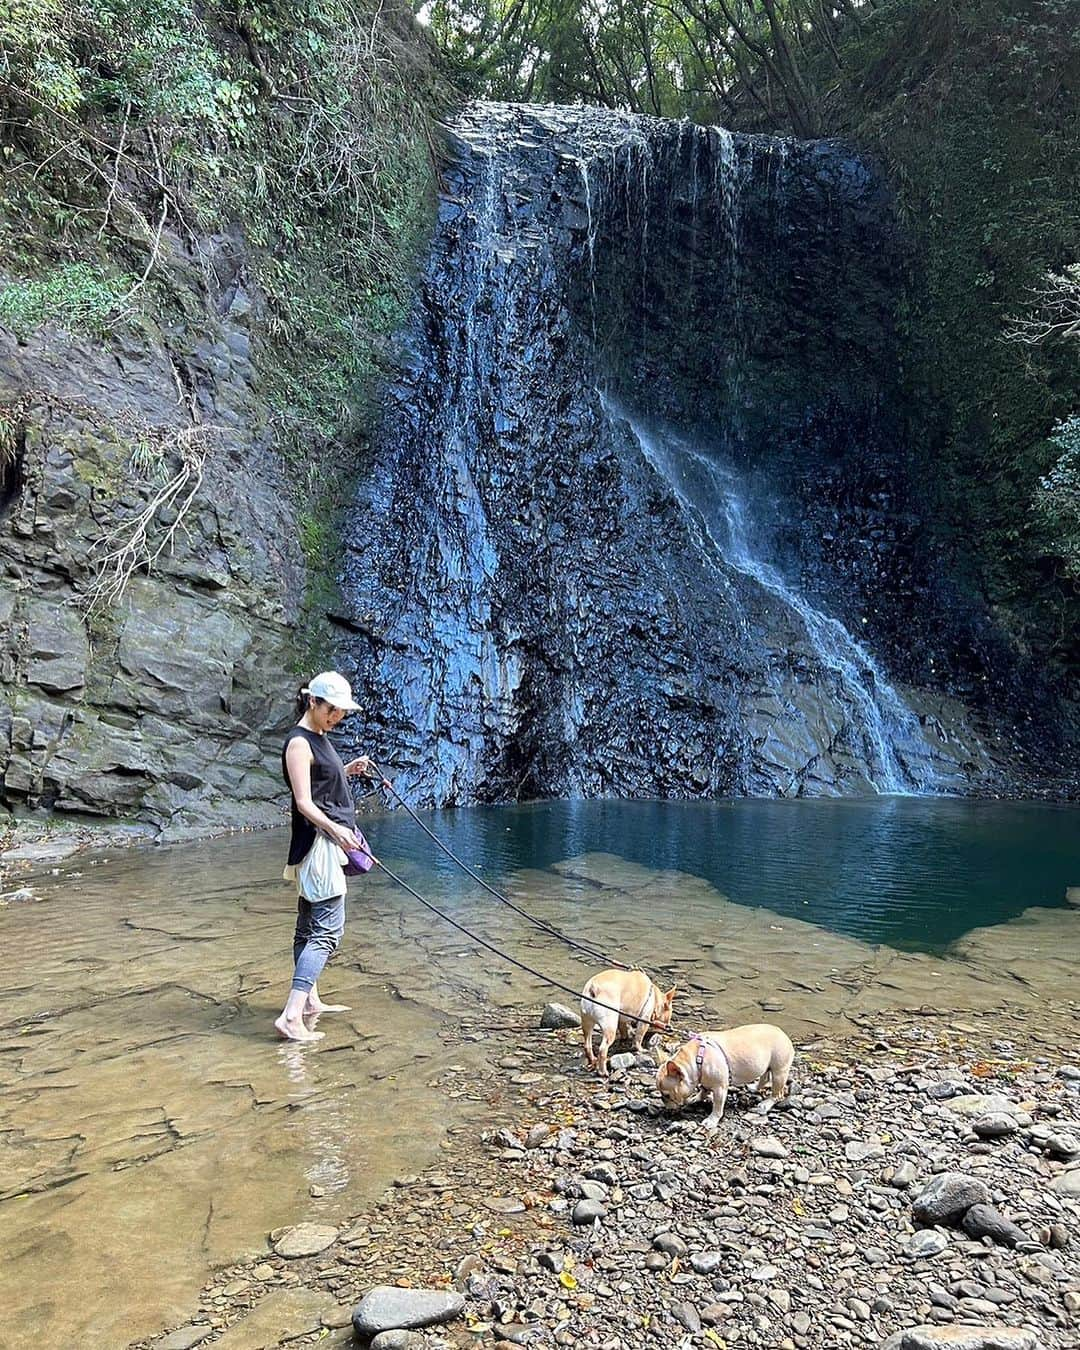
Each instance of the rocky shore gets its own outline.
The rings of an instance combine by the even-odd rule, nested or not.
[[[172,1350],[211,1344],[234,1350],[284,1345],[371,1346],[378,1350],[527,1345],[762,1347],[793,1350],[862,1345],[914,1350],[950,1345],[968,1350],[1066,1350],[1080,1345],[1080,1053],[1075,1037],[1077,1006],[1054,1009],[1039,1029],[1009,1010],[953,1016],[925,1009],[881,1016],[843,1043],[802,1043],[788,1100],[774,1105],[745,1090],[732,1094],[720,1130],[710,1139],[698,1129],[705,1106],[666,1114],[654,1089],[652,1056],[617,1055],[607,1084],[584,1073],[576,1030],[508,1032],[478,1023],[462,1028],[463,1041],[491,1041],[485,1073],[447,1059],[441,1070],[447,1095],[488,1102],[486,1128],[447,1133],[444,1161],[418,1176],[400,1176],[375,1207],[340,1227],[306,1224],[270,1233],[263,1258],[220,1271],[186,1325],[138,1347]]]

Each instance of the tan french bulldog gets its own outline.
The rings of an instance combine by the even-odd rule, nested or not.
[[[628,971],[611,969],[591,977],[582,991],[581,1009],[585,1056],[588,1067],[597,1069],[601,1076],[607,1076],[607,1058],[609,1048],[618,1037],[628,1037],[632,1031],[634,1051],[640,1051],[646,1034],[651,1027],[667,1028],[670,1024],[672,1005],[677,989],[673,987],[665,993],[656,986],[645,972],[638,970]],[[593,1053],[593,1033],[598,1026],[601,1031],[599,1054]]]
[[[657,1085],[666,1106],[683,1106],[699,1093],[711,1094],[712,1112],[702,1123],[702,1128],[711,1133],[715,1131],[723,1114],[729,1088],[756,1083],[762,1093],[769,1087],[774,1100],[784,1097],[795,1051],[792,1042],[782,1029],[770,1024],[751,1024],[723,1030],[707,1032],[684,1043],[673,1056],[661,1063],[657,1075]]]

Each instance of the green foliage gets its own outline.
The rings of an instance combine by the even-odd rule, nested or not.
[[[835,35],[845,18],[861,8],[861,0],[437,0],[430,6],[433,29],[459,85],[485,97],[561,102],[584,102],[650,114],[745,123],[750,116],[771,121],[784,118],[800,134],[815,134],[825,124],[828,84],[836,77]],[[820,50],[831,57],[818,72],[806,58],[820,34]]]
[[[926,447],[925,480],[938,490],[934,513],[956,532],[963,553],[974,559],[977,583],[992,603],[1008,609],[1030,648],[1068,664],[1080,660],[1076,636],[1080,613],[1075,570],[1046,566],[1049,558],[1073,559],[1080,541],[1066,486],[1073,461],[1066,455],[1046,479],[1054,458],[1048,432],[1080,406],[1080,351],[1074,342],[1016,340],[1037,331],[1048,275],[1061,274],[1080,252],[1080,36],[1073,5],[1057,0],[886,0],[851,34],[844,49],[846,74],[835,113],[851,135],[877,151],[893,179],[904,220],[918,247],[908,305],[902,315],[909,357],[906,378],[916,439]]]
[[[294,467],[315,612],[328,596],[336,536],[325,488],[356,455],[374,413],[374,393],[390,340],[408,312],[416,258],[433,214],[434,178],[430,125],[443,100],[426,39],[415,31],[404,0],[12,0],[0,8],[0,169],[4,171],[5,201],[0,217],[0,258],[24,279],[0,289],[0,320],[25,335],[46,321],[108,334],[111,325],[129,322],[137,299],[142,323],[169,321],[173,353],[182,361],[183,333],[198,335],[205,323],[205,292],[220,285],[207,262],[205,278],[198,270],[206,235],[241,239],[259,403],[250,409],[253,424],[268,413],[282,452]],[[126,472],[153,477],[154,458],[135,445]]]
[[[1048,552],[1062,558],[1067,571],[1075,580],[1080,581],[1080,416],[1074,415],[1056,427],[1050,439],[1051,445],[1061,452],[1049,473],[1039,480],[1032,507],[1037,521],[1045,532]]]
[[[140,120],[166,115],[213,121],[218,115],[217,72],[221,63],[199,9],[187,0],[40,0],[10,0],[0,20],[0,39],[7,59],[2,81],[13,100],[25,100],[42,114],[122,110]]]
[[[134,283],[130,276],[108,274],[99,266],[79,261],[55,266],[37,279],[16,281],[0,284],[0,322],[23,337],[45,322],[54,321],[70,331],[85,331],[99,334],[106,331],[110,319],[122,306]]]

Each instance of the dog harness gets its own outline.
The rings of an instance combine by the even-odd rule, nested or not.
[[[691,1038],[698,1046],[695,1059],[700,1081],[705,1049],[710,1046],[718,1051],[724,1060],[728,1073],[729,1085],[733,1085],[732,1080],[732,1073],[730,1061],[725,1050],[719,1043],[700,1034],[696,1034]]]

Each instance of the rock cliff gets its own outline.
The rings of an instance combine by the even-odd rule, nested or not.
[[[9,397],[5,415],[9,448],[0,513],[0,679],[5,705],[0,716],[0,772],[7,807],[141,819],[178,831],[281,821],[277,743],[290,711],[292,634],[304,578],[293,501],[269,437],[250,356],[249,297],[234,281],[199,335],[144,327],[129,339],[105,345],[49,326],[22,341],[0,332],[0,390]],[[143,564],[161,547],[148,572]]]
[[[882,180],[845,146],[753,137],[594,110],[481,104],[455,121],[440,219],[410,340],[374,463],[366,470],[348,528],[341,627],[347,663],[367,695],[372,723],[419,801],[464,803],[543,795],[829,794],[868,791],[992,791],[1030,779],[1009,715],[980,695],[994,636],[985,618],[952,596],[905,452],[893,310],[901,281],[900,244]]]

